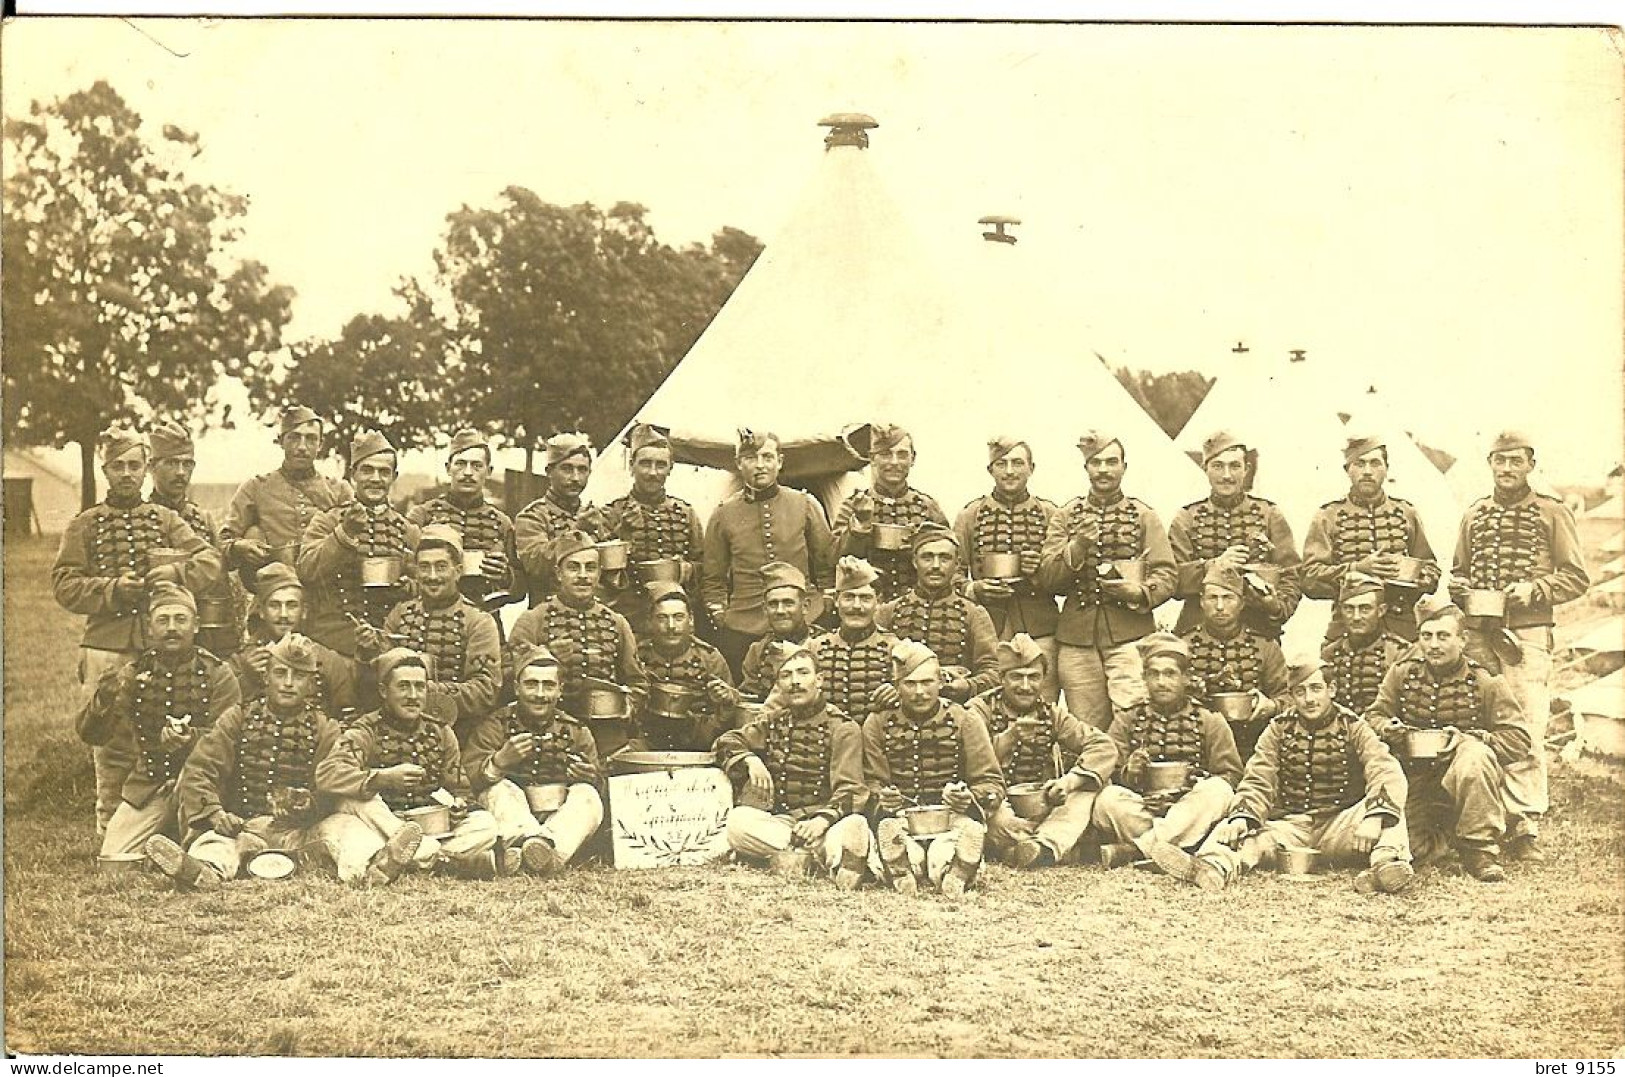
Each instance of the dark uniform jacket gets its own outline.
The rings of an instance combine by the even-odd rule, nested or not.
[[[179,818],[183,827],[204,831],[212,814],[224,810],[245,820],[273,814],[273,796],[279,789],[296,788],[315,793],[317,762],[330,751],[339,734],[339,725],[312,704],[294,716],[282,717],[274,714],[262,698],[227,709],[213,726],[199,738],[181,770],[178,784]],[[296,817],[278,819],[279,825],[304,826],[315,822],[321,815],[313,795],[308,810]]]
[[[704,534],[702,597],[707,606],[722,605],[721,626],[744,634],[763,635],[769,630],[764,608],[765,588],[761,570],[763,565],[780,560],[801,570],[814,591],[832,586],[835,556],[831,532],[822,506],[811,494],[777,485],[770,490],[737,492],[716,506]]]
[[[1459,602],[1468,588],[1504,589],[1513,583],[1534,583],[1534,601],[1526,606],[1508,601],[1504,622],[1510,629],[1553,625],[1553,607],[1582,596],[1591,582],[1572,513],[1560,500],[1530,491],[1508,505],[1492,497],[1480,499],[1469,508],[1461,521],[1453,565],[1451,590]]]
[[[1072,715],[1061,701],[1053,704],[1040,701],[1035,713],[1018,716],[1005,701],[1002,687],[976,696],[965,709],[984,722],[1001,770],[1008,784],[1045,782],[1071,772],[1083,777],[1086,790],[1099,790],[1109,781],[1119,761],[1117,746],[1106,733]],[[1018,718],[1035,718],[1043,724],[1033,729],[1018,722]]]
[[[1174,630],[1182,635],[1195,626],[1201,617],[1200,601],[1204,576],[1209,564],[1233,544],[1249,548],[1249,564],[1271,564],[1280,570],[1280,579],[1267,598],[1256,585],[1249,585],[1244,596],[1243,624],[1253,631],[1276,640],[1301,599],[1300,559],[1290,525],[1274,502],[1243,494],[1235,505],[1225,505],[1210,497],[1180,508],[1168,526],[1168,539],[1179,571],[1175,596],[1185,601]]]
[[[474,794],[481,794],[503,780],[510,780],[520,787],[573,783],[567,772],[573,756],[585,762],[595,771],[591,784],[602,785],[603,772],[592,735],[580,721],[559,709],[538,728],[525,718],[515,702],[480,720],[468,739],[464,755],[465,768]],[[532,733],[534,739],[532,754],[513,770],[503,771],[495,766],[494,757],[510,738],[522,732]]]
[[[913,639],[926,644],[937,657],[943,670],[961,673],[970,682],[972,695],[993,688],[998,682],[996,651],[998,641],[989,614],[981,606],[954,592],[935,597],[926,597],[915,589],[879,607],[876,618],[877,625],[898,639]]]
[[[1153,762],[1173,761],[1190,763],[1209,774],[1222,778],[1233,786],[1241,779],[1243,767],[1228,721],[1214,712],[1188,702],[1173,714],[1164,715],[1145,703],[1118,714],[1114,719],[1108,733],[1117,746],[1120,761],[1125,761],[1137,750],[1144,749]],[[1128,775],[1119,771],[1119,783],[1128,784]]]
[[[461,536],[464,550],[468,552],[502,552],[508,560],[509,570],[504,578],[494,579],[479,575],[462,577],[460,592],[478,606],[489,593],[501,592],[518,597],[525,593],[526,585],[514,538],[514,525],[506,514],[483,498],[471,504],[462,505],[447,495],[410,506],[406,516],[409,521],[420,528],[433,524],[443,524],[455,528]]]
[[[837,630],[816,636],[807,644],[816,656],[830,706],[861,724],[869,715],[872,705],[872,693],[880,684],[891,683],[891,651],[899,641],[889,633],[874,628],[864,639],[851,643]]]
[[[958,780],[970,786],[975,813],[985,816],[998,807],[1004,797],[1005,781],[984,723],[958,704],[941,703],[935,711],[919,720],[910,719],[899,707],[871,713],[863,723],[864,769],[874,812],[880,813],[878,797],[880,789],[893,784],[908,798],[923,806],[941,804],[944,785]]]
[[[1342,619],[1335,606],[1344,576],[1367,558],[1380,554],[1402,554],[1426,561],[1416,587],[1387,587],[1389,606],[1384,629],[1409,641],[1416,639],[1416,627],[1410,608],[1417,598],[1436,589],[1441,572],[1416,510],[1410,502],[1383,495],[1371,504],[1361,504],[1347,497],[1327,503],[1315,512],[1305,537],[1301,578],[1304,596],[1334,602],[1333,615],[1328,631],[1328,639],[1343,634]]]
[[[394,813],[435,804],[429,795],[440,788],[457,797],[468,793],[468,784],[463,771],[458,743],[451,729],[427,713],[409,727],[386,717],[379,710],[365,714],[338,736],[329,752],[317,763],[316,778],[318,792],[348,799],[365,799],[378,794]],[[371,771],[408,763],[424,768],[429,779],[420,790],[404,791],[379,789],[371,779]]]
[[[1366,641],[1357,642],[1347,634],[1322,646],[1321,654],[1326,666],[1325,675],[1332,684],[1337,702],[1358,714],[1363,714],[1375,700],[1381,683],[1389,668],[1412,650],[1414,645],[1400,637],[1385,631],[1379,631]]]
[[[774,800],[772,812],[799,820],[819,815],[833,822],[844,816],[864,809],[868,791],[864,781],[862,732],[857,724],[826,705],[820,705],[813,714],[797,715],[787,708],[774,708],[740,728],[722,733],[713,747],[724,769],[737,778],[743,771],[746,757],[752,754],[762,761],[773,778]]]
[[[1397,823],[1407,796],[1407,784],[1400,765],[1380,739],[1353,711],[1334,704],[1334,713],[1318,728],[1309,727],[1294,711],[1280,715],[1266,729],[1248,763],[1228,813],[1248,821],[1256,828],[1269,819],[1292,815],[1307,815],[1322,821],[1364,800],[1366,817],[1381,816],[1387,826]]]
[[[1149,507],[1135,499],[1121,495],[1108,503],[1098,502],[1093,494],[1070,501],[1051,518],[1043,547],[1037,582],[1048,593],[1065,597],[1055,636],[1061,644],[1104,649],[1139,639],[1155,629],[1152,611],[1172,595],[1178,579],[1164,526]],[[1102,594],[1098,569],[1105,561],[1141,559],[1145,560],[1144,596],[1126,605]],[[1069,546],[1072,537],[1090,520],[1098,526],[1098,537],[1081,561],[1074,561]]]
[[[447,724],[463,730],[496,708],[503,681],[502,652],[494,617],[459,595],[455,602],[440,608],[426,608],[421,599],[410,599],[396,606],[384,621],[384,631],[403,637],[405,646],[434,659],[426,709]]]
[[[1503,767],[1529,757],[1533,744],[1524,714],[1503,679],[1464,656],[1447,670],[1433,671],[1419,654],[1402,660],[1389,669],[1365,717],[1379,735],[1388,735],[1388,720],[1396,716],[1413,728],[1439,729],[1450,725],[1485,742]]]
[[[328,478],[312,471],[297,477],[279,469],[247,480],[235,492],[219,534],[221,547],[229,565],[233,563],[232,544],[239,539],[254,539],[274,548],[296,546],[301,542],[307,528],[317,514],[354,500],[353,490],[345,480]]]
[[[550,491],[520,510],[513,519],[514,539],[518,559],[529,589],[530,605],[535,607],[556,591],[556,577],[550,549],[553,542],[567,531],[580,530],[599,540],[605,537],[604,522],[598,509],[581,500],[572,507],[561,503]]]
[[[361,564],[364,557],[398,556],[403,562],[403,574],[420,538],[420,529],[388,504],[369,514],[368,534],[358,542],[339,525],[348,504],[315,514],[302,539],[297,569],[307,595],[306,635],[344,655],[356,655],[355,628],[346,615],[352,615],[373,626],[380,626],[391,609],[406,596],[408,589],[404,582],[393,586],[365,588],[361,586]]]
[[[882,550],[873,548],[871,531],[854,531],[852,503],[855,498],[865,496],[872,498],[874,505],[873,523],[908,526],[910,533],[930,522],[946,529],[948,522],[939,504],[929,495],[908,485],[900,496],[890,497],[874,490],[858,489],[843,502],[832,525],[836,556],[849,555],[865,559],[881,573],[875,585],[882,602],[889,601],[914,587],[915,575],[911,550],[906,543],[900,550]]]
[[[984,554],[1041,553],[1050,520],[1058,510],[1053,502],[1030,495],[1017,504],[1007,505],[990,493],[964,506],[953,523],[972,579],[980,578],[980,559]],[[999,640],[1024,632],[1036,639],[1053,635],[1058,621],[1058,610],[1054,596],[1039,589],[1033,579],[1023,579],[1011,586],[1015,594],[1011,598],[993,597],[978,600],[988,612]]]

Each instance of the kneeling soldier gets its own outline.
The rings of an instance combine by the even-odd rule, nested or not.
[[[898,892],[914,893],[922,882],[938,886],[945,895],[959,897],[973,881],[983,858],[987,816],[1004,798],[1004,782],[985,725],[961,707],[941,700],[941,667],[928,646],[904,639],[892,651],[893,682],[899,699],[898,705],[873,711],[863,724],[864,769],[877,815],[876,831],[884,874]],[[952,814],[946,832],[918,838],[909,832],[901,813],[910,804],[921,807],[944,805]]]
[[[522,869],[543,877],[560,874],[603,821],[604,805],[600,789],[603,777],[592,735],[577,719],[558,708],[563,688],[559,660],[545,648],[525,646],[516,653],[515,684],[517,700],[480,722],[469,738],[465,762],[476,798],[495,818],[501,840],[520,848]]]
[[[1117,763],[1117,747],[1110,737],[1070,714],[1063,702],[1045,703],[1042,689],[1048,673],[1049,655],[1025,632],[996,646],[1002,687],[975,697],[965,709],[985,723],[1007,787],[1022,783],[1042,784],[1048,808],[1040,823],[1019,817],[1006,800],[988,818],[988,839],[993,851],[1006,856],[1019,866],[1034,867],[1058,863],[1075,847],[1090,825],[1096,795],[1110,778]]]
[[[463,874],[484,877],[512,873],[518,869],[519,850],[497,849],[498,824],[488,811],[471,809],[457,793],[466,787],[457,740],[450,727],[430,716],[425,709],[429,691],[426,662],[419,653],[395,647],[376,658],[375,667],[382,707],[361,717],[338,737],[331,751],[317,764],[317,791],[337,798],[336,809],[367,822],[371,832],[353,840],[365,840],[364,848],[340,850],[341,856],[371,856],[384,842],[411,842],[398,836],[402,828],[420,829],[400,814],[437,804],[449,807],[453,827],[448,834],[424,835],[411,859],[421,871],[445,865]]]
[[[1354,712],[1334,702],[1321,659],[1315,658],[1288,667],[1292,707],[1264,730],[1230,807],[1228,818],[1217,826],[1198,850],[1194,881],[1203,888],[1217,891],[1262,862],[1272,862],[1281,847],[1315,848],[1331,863],[1354,861],[1369,864],[1354,880],[1357,891],[1393,893],[1405,889],[1413,879],[1407,831],[1400,813],[1408,792],[1403,770],[1382,742]]]
[[[729,847],[743,859],[769,862],[777,871],[803,875],[814,861],[844,889],[855,889],[869,872],[870,837],[865,819],[856,813],[867,798],[862,765],[862,735],[858,725],[825,703],[822,678],[813,651],[798,646],[778,665],[775,700],[762,717],[721,735],[714,746],[726,772],[744,771],[744,802],[732,809],[726,822]]]

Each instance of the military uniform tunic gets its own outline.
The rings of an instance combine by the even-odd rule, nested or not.
[[[1364,641],[1357,641],[1348,633],[1324,645],[1321,652],[1326,668],[1326,677],[1333,684],[1336,701],[1358,714],[1363,714],[1375,700],[1381,683],[1389,668],[1409,652],[1413,645],[1398,636],[1380,631]]]
[[[1186,601],[1174,630],[1182,635],[1194,627],[1201,617],[1200,603],[1207,566],[1232,545],[1248,547],[1248,564],[1268,564],[1280,569],[1280,578],[1273,595],[1266,599],[1250,586],[1244,597],[1243,624],[1252,631],[1276,640],[1301,599],[1299,568],[1301,563],[1290,526],[1275,503],[1245,494],[1230,506],[1213,496],[1183,507],[1174,515],[1167,530],[1178,573],[1175,596]]]
[[[910,486],[895,498],[874,490],[858,490],[841,505],[832,527],[836,556],[849,555],[866,559],[881,574],[875,585],[882,602],[894,599],[914,586],[915,576],[911,550],[906,543],[900,550],[873,549],[872,532],[853,531],[853,499],[864,496],[870,497],[874,505],[873,523],[905,526],[912,533],[928,522],[946,528],[949,522],[934,498]]]
[[[898,643],[897,637],[875,628],[862,640],[851,642],[839,630],[814,637],[808,645],[816,656],[830,706],[861,724],[871,712],[873,691],[880,685],[891,683],[891,650]]]
[[[316,514],[305,531],[298,559],[298,576],[307,589],[306,635],[344,655],[353,656],[356,652],[355,630],[350,615],[376,627],[382,625],[390,610],[406,597],[407,586],[362,587],[361,564],[365,557],[398,557],[404,570],[419,541],[420,529],[388,504],[368,511],[367,532],[360,539],[352,538],[340,524],[348,504]]]
[[[406,515],[409,521],[421,528],[433,524],[445,524],[459,532],[465,552],[500,552],[506,556],[510,569],[504,578],[493,579],[480,575],[462,577],[459,588],[463,596],[478,606],[487,594],[498,591],[516,595],[524,593],[525,585],[514,537],[514,525],[506,514],[482,498],[468,504],[461,504],[448,495],[411,506]]]
[[[221,548],[230,564],[232,557],[232,544],[239,539],[257,539],[273,549],[298,546],[310,524],[318,514],[347,503],[354,498],[353,490],[345,480],[328,478],[313,471],[298,473],[280,469],[250,479],[242,484],[234,495],[219,534]],[[294,549],[287,562],[293,564],[298,551]]]
[[[779,560],[799,568],[815,591],[833,584],[834,542],[822,507],[811,494],[775,485],[771,490],[737,492],[717,506],[704,534],[702,598],[707,605],[723,606],[720,627],[758,637],[769,631],[764,606],[765,588],[761,570],[764,565]]]
[[[1334,602],[1334,610],[1327,638],[1334,638],[1343,632],[1342,618],[1335,606],[1344,577],[1367,558],[1385,553],[1419,557],[1424,563],[1416,588],[1389,587],[1390,607],[1384,622],[1384,629],[1409,641],[1416,639],[1416,626],[1409,607],[1418,597],[1435,589],[1441,575],[1415,507],[1410,502],[1384,495],[1367,505],[1347,497],[1325,504],[1314,514],[1305,538],[1302,571],[1303,595]]]
[[[953,523],[972,579],[980,578],[980,561],[984,554],[1040,554],[1051,518],[1058,510],[1051,501],[1031,496],[1009,506],[990,493],[970,503],[961,510]],[[991,597],[978,600],[988,612],[998,639],[1008,639],[1023,631],[1037,640],[1055,634],[1059,612],[1053,596],[1040,590],[1030,578],[1013,583],[1013,597]]]
[[[714,749],[725,771],[738,776],[747,755],[759,757],[773,779],[774,800],[769,813],[798,820],[820,816],[832,822],[863,809],[867,795],[864,779],[862,732],[857,724],[828,706],[820,706],[815,713],[799,716],[786,709],[773,709],[738,729],[726,731],[715,742]]]

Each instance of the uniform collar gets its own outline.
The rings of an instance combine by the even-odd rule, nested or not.
[[[663,506],[667,500],[667,496],[663,490],[655,495],[652,499],[643,497],[634,486],[628,495],[631,500],[647,508],[658,508]]]
[[[1528,503],[1534,500],[1536,495],[1532,487],[1526,484],[1521,492],[1510,499],[1504,499],[1497,488],[1492,492],[1490,500],[1500,507],[1507,508],[1517,507]]]
[[[445,497],[445,501],[458,510],[466,512],[483,506],[485,502],[483,492],[476,491],[471,497],[465,497],[454,491],[448,491]]]
[[[879,632],[878,626],[872,625],[868,633],[858,640],[851,639],[844,627],[838,628],[835,634],[839,640],[849,646],[858,646],[875,638]]]
[[[1380,490],[1377,496],[1369,501],[1363,501],[1355,496],[1352,487],[1346,499],[1353,506],[1366,510],[1374,510],[1382,508],[1390,501],[1386,490]]]
[[[139,506],[144,502],[142,497],[139,493],[132,499],[116,498],[109,494],[102,502],[108,507],[120,511],[127,511]]]
[[[900,490],[894,493],[885,492],[876,484],[871,487],[870,493],[876,500],[895,503],[907,500],[914,491],[910,484],[905,482]]]
[[[1441,682],[1457,678],[1466,670],[1468,664],[1465,653],[1453,663],[1441,669],[1436,669],[1427,663],[1425,659],[1421,659],[1424,669],[1434,681]]]
[[[314,466],[296,469],[284,463],[277,472],[290,482],[300,482],[307,481],[317,475]]]
[[[778,482],[769,486],[757,489],[749,487],[743,489],[744,500],[748,503],[758,503],[766,501],[770,501],[778,495],[780,488]]]
[[[1091,507],[1102,508],[1113,507],[1125,501],[1127,496],[1120,486],[1110,498],[1101,498],[1091,489],[1084,499]]]
[[[1008,501],[1001,497],[996,486],[995,489],[987,495],[987,500],[996,505],[1008,509],[1019,509],[1025,507],[1033,501],[1033,496],[1030,491],[1024,491],[1016,501]]]
[[[167,508],[178,513],[183,511],[189,505],[189,499],[183,497],[173,501],[167,499],[155,492],[149,500],[154,504]]]
[[[1244,505],[1248,499],[1248,495],[1245,490],[1235,495],[1228,497],[1222,497],[1215,493],[1211,493],[1207,499],[1210,504],[1217,508],[1227,511],[1233,511]]]
[[[580,511],[583,505],[581,497],[578,495],[568,500],[563,499],[563,495],[551,487],[545,495],[547,500],[557,507],[572,513],[576,513]]]

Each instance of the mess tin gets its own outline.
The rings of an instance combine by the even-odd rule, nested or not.
[[[360,570],[361,585],[365,588],[379,588],[395,586],[399,581],[403,572],[403,559],[397,556],[370,556],[361,559]]]
[[[1159,761],[1150,763],[1146,766],[1144,782],[1147,792],[1163,792],[1182,788],[1187,782],[1193,770],[1193,764],[1181,761]]]
[[[1483,588],[1469,589],[1466,595],[1464,613],[1474,617],[1501,618],[1505,616],[1507,597],[1505,591]]]
[[[265,850],[257,854],[247,862],[246,871],[254,878],[270,880],[288,878],[297,872],[297,864],[293,857],[282,851],[276,850]]]
[[[479,550],[464,550],[462,557],[462,577],[481,577],[485,576],[483,564],[487,551]]]
[[[1321,872],[1324,858],[1320,849],[1292,846],[1282,846],[1277,853],[1277,868],[1288,875],[1309,875]]]
[[[609,758],[611,768],[617,775],[660,773],[673,770],[715,766],[716,758],[713,752],[683,751],[620,751]]]
[[[978,576],[983,579],[1013,580],[1022,577],[1020,555],[1016,553],[985,553],[980,556],[978,564]]]
[[[1021,818],[1034,821],[1042,819],[1049,811],[1049,805],[1045,797],[1043,783],[1030,782],[1013,784],[1007,788],[1007,799],[1013,812]]]
[[[96,856],[96,869],[98,873],[125,874],[139,871],[145,866],[146,858],[143,853],[104,854]]]
[[[1246,722],[1254,716],[1254,696],[1248,692],[1217,692],[1209,694],[1209,700],[1213,708],[1229,721],[1235,723]]]
[[[526,786],[524,790],[528,809],[533,813],[552,812],[559,810],[563,806],[568,794],[568,785],[561,783]]]
[[[907,808],[901,813],[906,827],[912,836],[936,836],[949,832],[951,824],[951,811],[947,806],[928,805]]]
[[[1455,742],[1455,736],[1447,731],[1438,729],[1411,729],[1406,732],[1401,744],[1402,753],[1405,758],[1413,760],[1430,760],[1439,758],[1449,752]]]
[[[629,702],[627,690],[621,686],[601,679],[588,677],[582,679],[581,687],[570,695],[570,712],[580,718],[606,720],[623,719],[628,716]]]
[[[1279,587],[1282,574],[1282,570],[1280,566],[1268,563],[1253,563],[1242,566],[1243,573],[1255,576],[1266,586],[1272,590]]]
[[[596,548],[600,557],[600,566],[603,571],[614,571],[625,569],[629,562],[629,546],[624,540],[615,539],[596,543]]]
[[[872,526],[871,545],[874,550],[892,551],[901,550],[908,546],[912,528],[906,525],[877,523]]]
[[[638,578],[645,583],[656,582],[681,583],[682,562],[674,558],[660,558],[660,559],[637,561],[635,565]]]
[[[425,837],[440,838],[448,836],[452,829],[450,809],[442,805],[434,804],[407,810],[402,813],[402,818],[409,822],[414,822],[420,827]]]
[[[699,689],[668,682],[655,682],[648,687],[647,710],[652,715],[671,720],[686,720],[691,717],[694,706],[704,695]]]
[[[230,627],[232,603],[229,598],[213,597],[202,597],[197,599],[197,628],[202,629],[216,629]]]
[[[1394,575],[1387,580],[1388,583],[1407,584],[1415,584],[1419,582],[1426,562],[1419,558],[1407,555],[1397,555]]]

